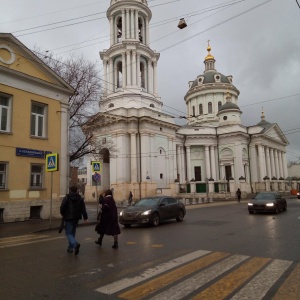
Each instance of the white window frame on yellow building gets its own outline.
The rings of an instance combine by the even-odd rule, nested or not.
[[[8,162],[4,162],[0,161],[0,190],[4,190],[8,188],[8,184],[7,180],[8,176]],[[2,166],[4,166],[4,167],[2,170]]]
[[[11,121],[12,103],[12,97],[13,96],[2,93],[0,93],[0,132],[7,132],[7,133],[11,132]],[[2,101],[3,98],[7,100],[8,102],[8,106],[3,104]],[[4,113],[4,112],[5,110],[6,112],[6,123],[4,119],[5,118]],[[3,122],[5,122],[5,128],[1,127],[3,126]]]
[[[46,104],[37,102],[36,101],[32,101],[31,106],[31,115],[30,134],[32,137],[45,138],[47,137],[47,132],[46,128],[47,121],[48,107]],[[39,113],[33,111],[33,106],[43,108],[43,114]],[[41,133],[40,130],[40,126],[42,126]],[[42,120],[42,123],[40,123],[40,120]],[[33,127],[34,125],[34,133],[33,131]],[[34,124],[33,125],[33,120],[34,120]]]
[[[30,165],[30,189],[39,189],[39,190],[44,188],[44,180],[45,176],[44,172],[45,166],[43,164],[33,163],[31,164]],[[41,167],[41,172],[33,172],[33,170],[32,168],[36,166]],[[40,180],[41,184],[39,186],[35,185],[33,185],[37,183],[36,182],[37,176],[40,176]]]

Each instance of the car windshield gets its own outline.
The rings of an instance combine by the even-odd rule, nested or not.
[[[260,193],[256,195],[255,200],[275,200],[275,198],[276,198],[274,193]]]
[[[146,199],[142,199],[135,204],[135,206],[153,206],[158,204],[159,200],[159,198],[144,198]]]

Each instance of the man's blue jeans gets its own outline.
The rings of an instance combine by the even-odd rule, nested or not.
[[[69,220],[65,221],[65,230],[66,236],[68,240],[69,244],[68,249],[74,249],[77,243],[76,239],[75,238],[77,225],[78,225],[79,220]]]

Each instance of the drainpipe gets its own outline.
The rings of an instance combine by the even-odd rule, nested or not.
[[[142,176],[141,155],[141,142],[140,125],[140,117],[136,117],[138,118],[138,125],[137,130],[138,128],[139,145],[139,178],[140,176],[139,181],[139,199],[141,199],[141,186]]]
[[[252,140],[252,135],[248,133],[249,126],[248,128],[247,126],[247,134],[248,134],[250,138],[249,142],[247,146],[248,157],[249,169],[249,178],[250,182],[251,192],[253,195],[252,177],[251,179],[251,167],[250,152],[249,150],[250,144]]]

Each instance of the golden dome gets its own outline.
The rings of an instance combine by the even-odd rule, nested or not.
[[[207,48],[208,54],[205,58],[205,61],[208,60],[214,59],[214,56],[210,54],[211,48],[211,47],[209,43],[210,42],[208,39],[208,47]]]

